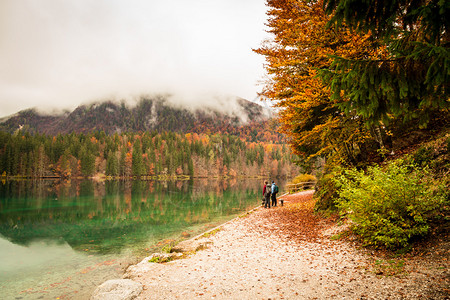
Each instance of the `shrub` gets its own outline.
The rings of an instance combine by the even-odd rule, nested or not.
[[[432,149],[428,147],[422,146],[414,152],[412,158],[415,164],[419,166],[425,166],[429,164],[433,161],[433,149]]]
[[[399,160],[388,165],[384,171],[378,166],[368,168],[366,172],[353,169],[345,171],[343,175],[336,177],[339,197],[337,201],[340,210],[355,222],[354,231],[361,236],[366,245],[381,246],[388,248],[407,248],[414,237],[423,236],[428,232],[429,227],[427,220],[430,212],[438,208],[444,201],[442,193],[436,193],[432,187],[432,183],[426,182],[427,174],[426,170],[419,170],[415,167],[410,165],[403,165],[403,161]]]
[[[317,179],[314,175],[308,174],[301,174],[297,176],[289,183],[294,184],[300,183],[303,182],[313,182],[317,181]]]
[[[315,183],[317,179],[314,175],[306,174],[300,174],[288,183],[285,188],[289,193],[294,192],[296,192],[303,189],[303,190],[310,189],[314,188]],[[307,184],[301,185],[294,187],[289,185],[299,184],[300,183],[305,183],[305,182],[310,184]]]
[[[339,175],[339,171],[337,168],[335,171],[327,174],[321,177],[316,186],[316,192],[314,196],[316,198],[315,211],[336,211],[336,200],[338,197],[338,189],[336,183],[335,177]]]

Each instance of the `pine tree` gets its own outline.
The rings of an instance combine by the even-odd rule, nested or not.
[[[106,175],[111,176],[118,176],[119,174],[119,162],[117,158],[116,153],[111,150],[108,153],[107,157],[106,170]]]
[[[122,147],[121,152],[120,150],[119,167],[119,176],[123,177],[126,176],[126,153],[127,155],[126,147]]]
[[[94,174],[95,168],[95,158],[96,158],[93,154],[89,152],[88,148],[85,144],[81,146],[80,153],[80,159],[79,157],[82,175],[86,176],[90,176]]]
[[[194,166],[192,158],[189,158],[188,163],[188,172],[191,177],[195,176],[194,175]]]
[[[424,126],[436,111],[449,108],[450,78],[450,35],[449,31],[450,21],[450,6],[447,1],[383,0],[370,1],[360,0],[325,0],[326,11],[331,15],[330,26],[337,28],[345,24],[357,32],[368,35],[374,42],[374,50],[382,55],[351,58],[335,55],[332,67],[323,70],[319,73],[330,86],[333,92],[333,99],[338,100],[344,98],[349,98],[339,106],[347,112],[355,110],[371,124],[381,121],[387,125],[394,117],[406,120],[416,119]]]
[[[143,164],[142,153],[141,143],[139,139],[138,139],[134,142],[133,146],[132,159],[132,175],[135,176],[140,176],[145,174],[145,169]]]

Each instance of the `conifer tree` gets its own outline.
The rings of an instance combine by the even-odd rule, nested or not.
[[[366,57],[348,58],[338,55],[329,69],[322,70],[321,75],[331,87],[334,99],[348,98],[349,101],[341,102],[339,106],[347,112],[355,110],[370,123],[381,121],[387,125],[393,117],[408,120],[415,118],[425,125],[434,111],[450,108],[449,96],[450,90],[450,35],[449,31],[450,21],[450,6],[448,1],[402,0],[385,1],[381,0],[372,1],[358,0],[325,0],[324,5],[331,18],[329,25],[337,28],[343,25],[348,26],[356,32],[366,34],[374,41],[375,50],[380,50],[388,55]]]
[[[137,176],[145,175],[144,174],[145,169],[143,164],[142,153],[141,143],[139,139],[138,139],[134,142],[133,146],[132,159],[132,175]]]
[[[188,161],[188,172],[191,177],[194,176],[194,165],[192,160],[191,157]]]
[[[116,153],[110,150],[108,153],[107,157],[106,166],[106,175],[113,176],[118,176],[119,174],[119,163],[117,158]]]
[[[119,176],[120,176],[124,177],[126,174],[126,156],[127,152],[126,151],[126,147],[122,147],[120,152],[119,165]]]
[[[93,154],[89,152],[88,148],[85,144],[81,146],[80,152],[80,156],[79,160],[80,160],[81,171],[84,176],[90,176],[94,174],[95,168],[95,157]]]

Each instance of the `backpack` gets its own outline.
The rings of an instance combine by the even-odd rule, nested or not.
[[[276,184],[274,187],[274,193],[277,194],[278,192],[278,187]]]
[[[266,186],[265,193],[265,195],[263,196],[268,197],[271,195],[271,187],[268,183]]]

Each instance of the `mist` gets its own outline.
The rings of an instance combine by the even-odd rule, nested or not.
[[[40,1],[26,0],[2,0],[0,4],[0,118],[23,109],[34,107],[40,110],[71,109],[83,103],[108,99],[135,99],[148,94],[170,94],[172,100],[192,106],[198,106],[225,103],[231,98],[240,97],[250,100],[254,99],[261,88],[258,83],[263,77],[263,58],[252,52],[266,36],[264,25],[266,18],[264,0],[221,0],[187,1],[177,0],[159,1],[79,0],[75,1],[53,0]]]

